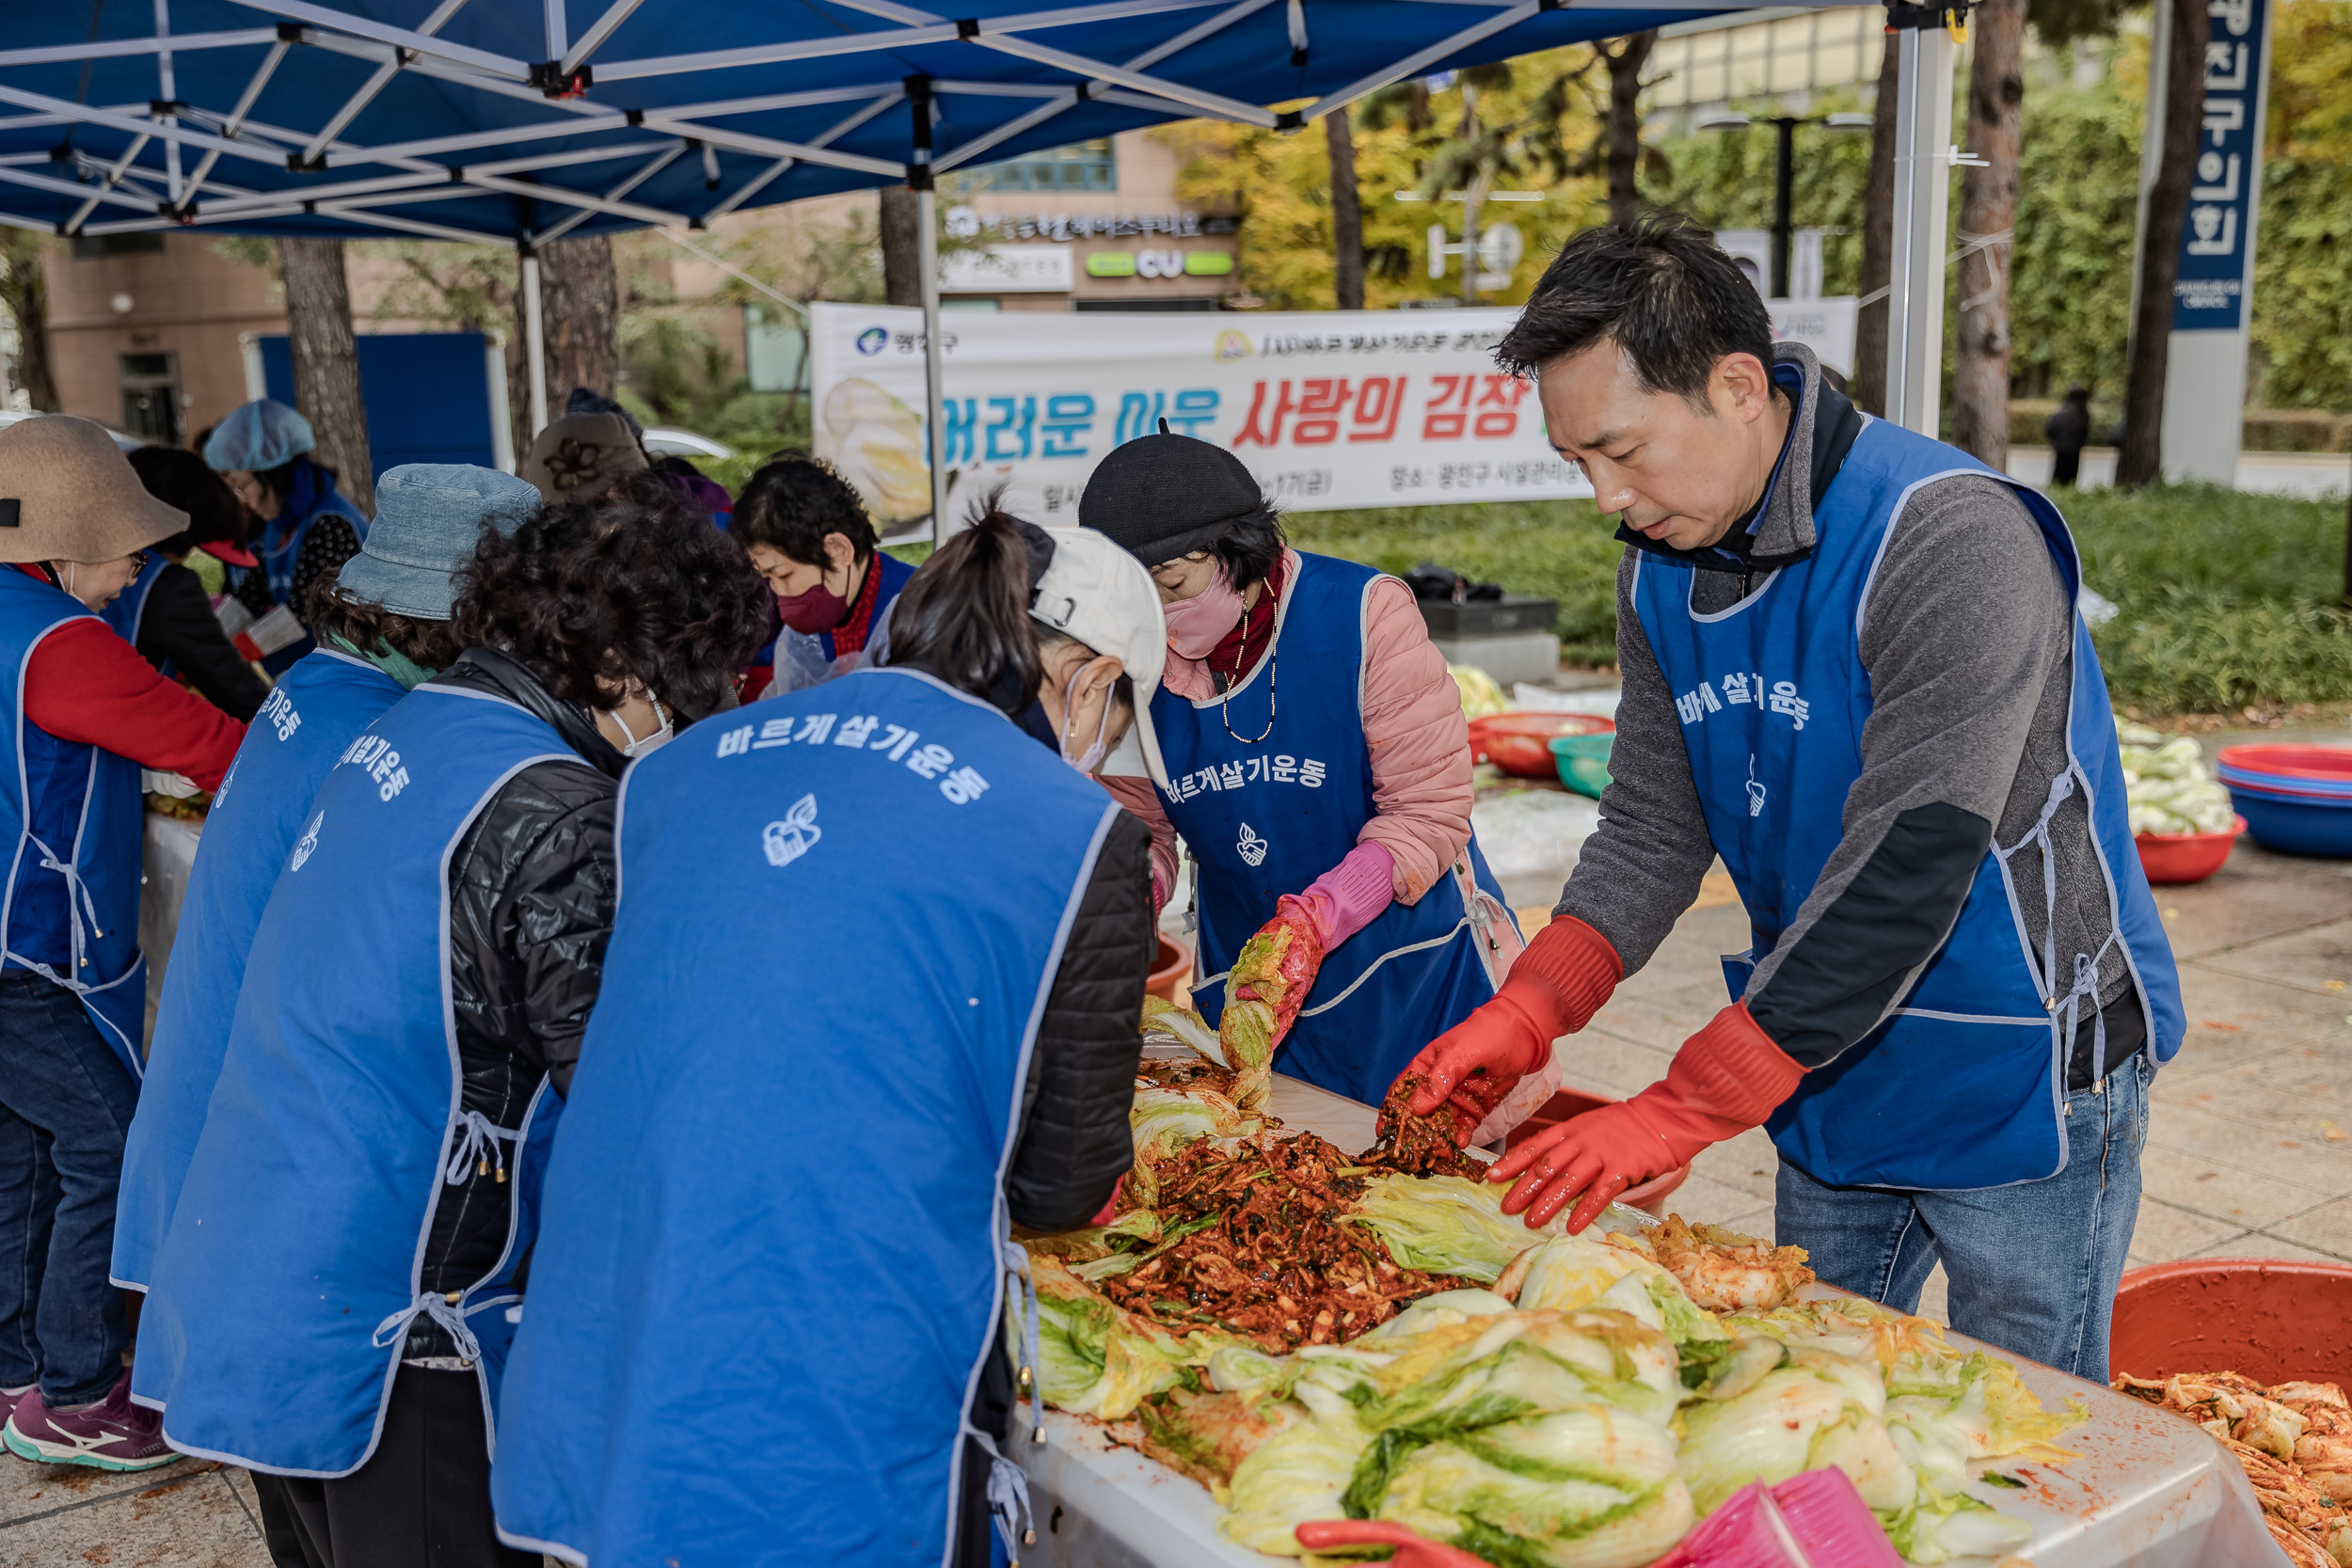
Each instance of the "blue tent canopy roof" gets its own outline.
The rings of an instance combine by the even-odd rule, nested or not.
[[[160,0],[155,6],[23,0],[0,16],[0,222],[94,235],[191,224],[223,231],[522,242],[657,224],[698,228],[733,210],[901,182],[917,155],[910,91],[930,93],[933,166],[944,171],[1167,121],[1206,116],[1270,126],[1298,124],[1390,81],[1738,9],[1633,0],[1589,9],[1548,0],[964,0],[951,16],[885,0],[730,4],[698,0]],[[168,55],[157,46],[157,15],[168,7]]]

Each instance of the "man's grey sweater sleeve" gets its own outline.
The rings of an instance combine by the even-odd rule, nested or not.
[[[1795,1059],[1810,1069],[1831,1059],[1878,1026],[1949,934],[2017,779],[2028,735],[2049,682],[2069,673],[2074,610],[2037,524],[2008,486],[1986,476],[1943,480],[1917,492],[1895,524],[1865,601],[1858,647],[1874,703],[1861,737],[1862,771],[1845,800],[1842,838],[1804,903],[1755,972],[1745,999],[1756,1021]]]
[[[1617,577],[1617,638],[1622,685],[1617,731],[1610,760],[1612,782],[1599,800],[1600,822],[1581,846],[1580,858],[1553,913],[1582,920],[1613,945],[1629,975],[1643,967],[1694,899],[1715,853],[1699,800],[1670,689],[1646,641],[1631,597],[1637,556],[1628,549]]]

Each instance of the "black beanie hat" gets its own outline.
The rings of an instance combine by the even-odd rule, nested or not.
[[[1114,449],[1092,472],[1080,499],[1079,523],[1112,539],[1150,568],[1210,546],[1237,525],[1272,513],[1256,479],[1233,453],[1210,442],[1184,436],[1164,433],[1138,437]]]

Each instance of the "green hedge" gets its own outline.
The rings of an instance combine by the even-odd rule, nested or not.
[[[2302,501],[2194,485],[2153,488],[2135,494],[2090,490],[2061,499],[2082,549],[2088,583],[2120,606],[2122,613],[2095,635],[2115,700],[2153,712],[2236,712],[2246,707],[2352,701],[2352,620],[2339,608],[2346,526],[2343,500]],[[1297,545],[1401,573],[1426,559],[1516,592],[1557,598],[1564,659],[1587,665],[1614,662],[1613,575],[1621,547],[1590,502],[1568,501],[1291,515],[1285,522]]]

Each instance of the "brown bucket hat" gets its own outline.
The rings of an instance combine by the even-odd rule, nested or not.
[[[572,414],[552,422],[538,435],[518,471],[518,476],[535,486],[549,503],[599,499],[624,474],[647,470],[649,464],[634,433],[620,415],[610,413]]]
[[[108,432],[93,421],[71,416],[44,415],[0,427],[0,562],[56,561],[95,563],[117,560],[151,546],[187,528],[188,515],[150,495]]]

